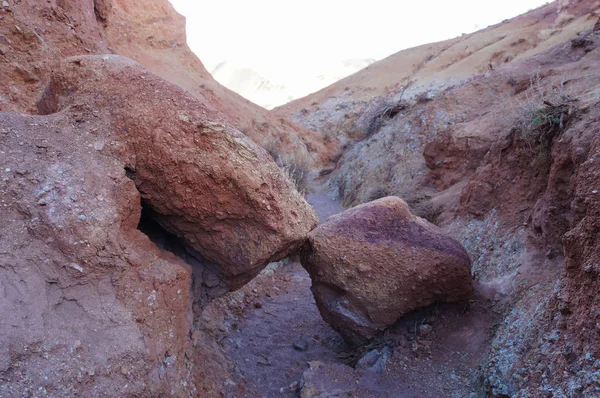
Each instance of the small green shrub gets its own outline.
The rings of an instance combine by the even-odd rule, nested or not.
[[[536,88],[534,97],[528,98],[527,103],[522,103],[513,122],[513,129],[518,139],[524,143],[524,149],[528,156],[532,156],[532,166],[543,166],[548,165],[553,139],[565,131],[576,112],[575,104],[577,100],[565,92],[562,85],[552,89],[549,94],[543,94],[537,82],[531,85]]]
[[[532,144],[539,147],[544,150],[549,150],[553,138],[562,133],[574,112],[573,102],[576,101],[571,97],[565,94],[557,98],[552,103],[548,100],[544,100],[542,106],[534,111],[531,116],[531,120],[529,128],[522,132],[522,137]]]

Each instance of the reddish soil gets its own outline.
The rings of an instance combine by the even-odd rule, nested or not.
[[[281,389],[290,393],[289,386],[295,382],[299,382],[308,362],[316,360],[337,362],[337,353],[344,349],[345,345],[341,337],[322,320],[310,291],[310,279],[307,272],[298,263],[294,262],[277,271],[271,276],[260,276],[262,280],[252,288],[258,292],[255,303],[260,303],[261,309],[251,306],[239,320],[239,329],[232,331],[223,342],[229,358],[236,363],[241,375],[246,379],[247,390],[244,396],[249,397],[281,396]],[[307,351],[301,351],[294,348],[294,344],[307,344]]]

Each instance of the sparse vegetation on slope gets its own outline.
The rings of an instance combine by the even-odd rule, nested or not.
[[[523,150],[532,156],[532,167],[547,167],[549,163],[552,140],[564,132],[577,110],[576,105],[577,99],[567,93],[563,84],[550,88],[547,94],[541,85],[540,76],[536,75],[531,81],[530,87],[525,100],[518,103],[518,109],[514,113],[513,127],[518,137],[524,144]]]

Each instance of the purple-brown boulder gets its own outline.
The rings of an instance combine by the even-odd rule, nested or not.
[[[312,279],[312,290],[323,318],[347,340],[353,343],[365,342],[409,312],[436,302],[448,302],[459,301],[469,297],[473,291],[470,270],[470,259],[460,243],[444,234],[438,227],[412,214],[404,201],[397,197],[386,197],[351,209],[332,217],[309,234],[309,239],[303,250],[301,260]]]

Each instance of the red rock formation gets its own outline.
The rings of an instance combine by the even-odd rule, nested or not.
[[[495,307],[503,310],[485,361],[481,363],[484,396],[536,396],[546,394],[570,396],[596,396],[600,391],[597,383],[599,351],[597,266],[598,260],[597,167],[598,93],[600,88],[598,34],[592,28],[598,19],[596,1],[555,2],[515,19],[445,43],[448,47],[438,52],[436,45],[424,46],[399,53],[319,93],[289,104],[278,111],[289,113],[306,126],[331,127],[339,126],[337,140],[346,145],[328,182],[347,204],[358,204],[386,195],[399,195],[417,205],[426,203],[441,207],[438,224],[460,238],[472,258],[475,278],[481,290],[491,289]],[[491,42],[459,60],[451,59],[463,44]],[[498,60],[495,51],[515,51],[515,56],[487,71],[483,61]],[[411,65],[418,68],[413,85],[403,91]],[[371,137],[362,118],[381,123]],[[505,39],[493,42],[488,40],[501,31]],[[563,108],[553,118],[545,117],[557,107]],[[427,52],[436,52],[437,56],[426,61]],[[428,84],[437,79],[445,80],[438,86]],[[380,98],[370,99],[371,93],[381,93]]]
[[[224,384],[230,372],[216,345],[194,327],[194,317],[206,300],[242,285],[271,260],[281,259],[302,244],[308,231],[316,224],[316,216],[269,155],[246,136],[223,123],[219,115],[184,90],[165,81],[130,60],[116,55],[69,58],[55,68],[51,83],[39,105],[44,117],[0,113],[1,187],[0,313],[7,327],[0,328],[0,359],[1,395],[29,395],[40,391],[59,396],[107,394],[113,396],[210,396],[236,388]]]
[[[309,235],[309,240],[302,254],[302,263],[312,277],[312,290],[323,318],[352,343],[364,342],[395,322],[404,314],[437,302],[459,301],[468,298],[473,292],[470,273],[470,261],[463,247],[456,240],[444,235],[439,228],[411,214],[407,204],[397,197],[387,197],[348,210],[336,216],[331,217]]]
[[[256,145],[244,135],[224,124],[220,116],[183,90],[162,80],[132,61],[121,56],[99,56],[70,58],[55,67],[50,83],[40,104],[43,113],[74,111],[84,118],[88,115],[111,121],[110,128],[103,132],[105,142],[120,141],[119,146],[106,145],[106,149],[122,160],[146,203],[156,213],[156,221],[164,228],[177,236],[212,263],[213,269],[233,290],[246,283],[271,261],[281,260],[304,242],[306,235],[318,223],[315,214],[264,149]]]
[[[219,112],[228,123],[246,134],[260,145],[268,146],[280,154],[311,166],[320,164],[322,154],[326,154],[330,151],[318,136],[246,100],[217,83],[187,46],[186,42],[184,18],[176,12],[167,0],[145,0],[141,1],[107,0],[16,1],[10,0],[8,7],[0,7],[0,73],[3,77],[0,81],[0,111],[35,112],[35,103],[47,81],[53,62],[68,56],[112,53],[126,56],[137,61],[161,77],[184,88],[203,101],[205,105]]]

